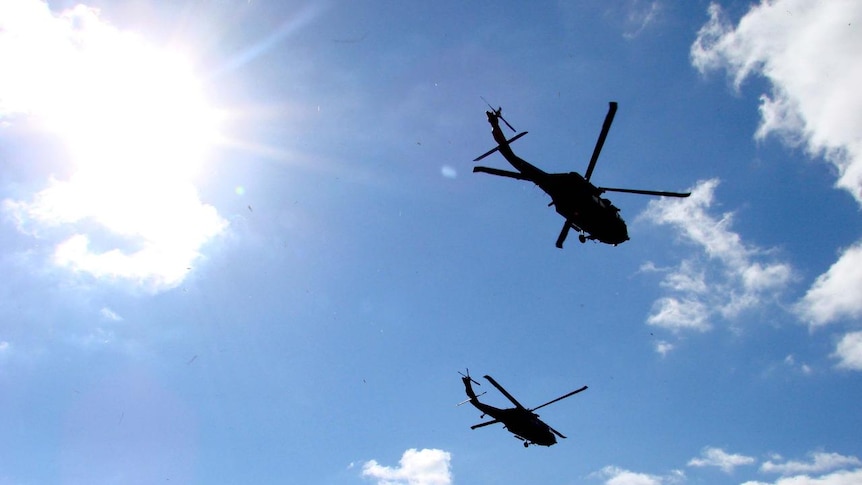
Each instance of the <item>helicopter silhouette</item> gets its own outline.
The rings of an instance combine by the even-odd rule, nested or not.
[[[511,143],[528,133],[522,132],[507,140],[498,123],[501,119],[514,133],[514,128],[501,116],[502,108],[495,109],[489,105],[492,110],[485,113],[492,128],[492,134],[498,145],[476,158],[474,162],[480,161],[498,150],[517,172],[482,166],[475,166],[472,171],[533,182],[551,197],[555,210],[566,220],[556,242],[556,247],[561,248],[571,228],[575,229],[579,234],[580,243],[584,243],[588,240],[594,240],[615,246],[629,240],[626,223],[620,215],[620,210],[607,199],[602,197],[603,192],[618,192],[657,196],[688,197],[690,192],[685,193],[621,188],[598,187],[589,182],[617,109],[617,102],[610,102],[608,111],[585,174],[582,176],[576,172],[560,173],[548,173],[527,162],[514,154],[510,147]]]
[[[468,370],[466,375],[460,373],[468,399],[458,404],[459,405],[469,402],[483,413],[482,418],[486,415],[491,416],[492,420],[471,426],[471,430],[493,424],[500,423],[517,438],[523,441],[523,446],[527,447],[531,444],[550,446],[557,442],[556,437],[567,438],[565,436],[542,421],[534,411],[583,391],[589,387],[585,386],[534,408],[526,408],[522,405],[508,392],[489,375],[483,376],[516,406],[512,408],[499,408],[480,402],[472,387],[473,383],[480,385],[477,381],[471,378]]]

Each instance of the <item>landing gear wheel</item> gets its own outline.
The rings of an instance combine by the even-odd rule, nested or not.
[[[529,443],[525,441],[524,441],[523,445],[526,449],[529,445]]]
[[[583,234],[579,234],[578,238],[581,243],[585,243],[586,241],[586,236]]]

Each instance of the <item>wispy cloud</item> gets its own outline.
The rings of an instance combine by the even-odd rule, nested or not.
[[[449,485],[453,482],[450,467],[451,453],[437,449],[407,449],[399,461],[399,467],[390,467],[381,465],[375,460],[368,461],[363,465],[362,476],[368,478],[376,480],[379,485]]]
[[[797,363],[796,358],[793,354],[788,354],[783,361],[783,367],[799,372],[804,375],[810,375],[813,373],[813,369],[806,363]]]
[[[659,340],[655,345],[655,349],[657,353],[664,357],[673,350],[675,346],[671,343],[664,340]]]
[[[48,179],[47,187],[26,200],[4,199],[2,209],[21,231],[38,238],[50,237],[56,246],[51,262],[61,267],[105,279],[129,281],[156,292],[181,283],[205,243],[220,233],[228,225],[212,206],[200,202],[193,180],[216,136],[214,121],[219,115],[208,106],[188,63],[174,53],[159,50],[133,34],[116,29],[101,19],[98,10],[81,5],[55,15],[46,3],[36,0],[11,0],[0,5],[0,120],[23,123],[55,136],[66,148],[61,161],[71,175],[65,180]]]
[[[855,467],[862,465],[862,461],[853,456],[846,456],[836,453],[819,452],[809,453],[809,461],[791,461],[775,462],[771,460],[765,462],[761,465],[760,470],[765,473],[775,473],[783,475],[788,475],[811,474],[822,473],[842,468]]]
[[[623,35],[627,39],[632,39],[636,38],[657,19],[662,7],[660,2],[656,0],[630,0],[626,8],[627,10],[626,20],[627,28]]]
[[[760,96],[761,122],[754,136],[759,140],[773,134],[790,146],[802,146],[812,158],[821,158],[837,170],[836,186],[847,191],[862,205],[862,92],[858,88],[862,83],[862,71],[859,67],[862,56],[862,3],[853,1],[811,2],[804,0],[777,0],[756,4],[734,26],[725,17],[719,5],[713,3],[709,8],[709,20],[700,30],[691,48],[691,59],[694,66],[703,73],[715,70],[726,70],[737,90],[750,76],[759,76],[768,81],[772,89]],[[862,314],[862,300],[857,296],[862,285],[862,241],[841,252],[835,264],[816,280],[796,307],[801,318],[814,328],[847,316],[858,319]],[[855,342],[854,337],[848,334],[842,342]],[[847,354],[846,347],[838,353]]]
[[[676,332],[687,331],[708,331],[712,326],[711,320],[717,317],[731,320],[744,311],[758,307],[775,300],[793,279],[793,271],[789,264],[778,261],[774,253],[743,242],[740,236],[731,229],[733,213],[711,214],[715,190],[719,183],[717,178],[696,183],[689,198],[672,200],[666,199],[651,201],[641,217],[656,224],[673,226],[683,241],[692,245],[698,250],[696,255],[683,260],[677,267],[668,269],[661,283],[668,293],[656,301],[646,323]],[[641,267],[646,271],[663,271],[652,264]]]
[[[725,452],[722,448],[708,447],[701,451],[701,456],[690,460],[687,466],[698,467],[716,467],[729,474],[738,466],[751,465],[755,463],[755,458],[739,454],[732,454]]]
[[[100,311],[100,314],[104,319],[112,321],[122,321],[123,319],[122,317],[111,309],[107,307],[103,307]]]

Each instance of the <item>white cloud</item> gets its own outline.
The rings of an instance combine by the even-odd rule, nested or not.
[[[697,182],[690,197],[685,199],[661,199],[650,202],[641,217],[657,224],[671,225],[678,231],[682,239],[703,251],[706,258],[693,257],[686,259],[666,274],[661,284],[669,293],[655,302],[646,323],[675,331],[694,330],[704,332],[711,328],[710,319],[716,315],[730,320],[743,312],[775,300],[793,279],[793,272],[789,264],[776,261],[770,252],[744,243],[739,235],[731,230],[732,213],[713,216],[709,211],[713,203],[715,189],[720,182],[716,179]]]
[[[857,485],[862,482],[862,469],[844,470],[835,472],[817,477],[812,477],[805,475],[800,475],[780,478],[776,481],[771,483],[758,481],[746,481],[741,485]]]
[[[0,4],[0,106],[0,119],[29,123],[33,128],[57,137],[65,146],[60,162],[68,167],[69,179],[48,181],[47,187],[28,200],[3,200],[2,208],[22,232],[57,243],[52,262],[61,267],[101,278],[131,281],[155,292],[180,284],[205,243],[223,231],[227,224],[214,208],[200,201],[193,182],[217,136],[214,123],[220,116],[208,106],[189,65],[179,54],[155,48],[135,35],[115,29],[100,18],[98,10],[81,5],[55,15],[44,2],[33,0],[7,0]],[[34,143],[24,137],[18,143]]]
[[[379,485],[448,485],[452,483],[452,477],[450,469],[450,453],[437,449],[407,449],[400,459],[398,467],[389,467],[380,465],[374,459],[363,464],[362,476],[377,480]]]
[[[782,463],[776,463],[771,460],[765,462],[761,465],[760,470],[765,473],[775,473],[783,475],[791,475],[817,473],[821,473],[841,468],[845,468],[862,465],[862,461],[855,457],[841,455],[837,453],[815,452],[809,454],[809,462],[793,461],[786,461]]]
[[[100,314],[104,319],[112,321],[122,321],[123,319],[122,317],[111,309],[107,307],[103,307],[100,311]]]
[[[831,356],[840,360],[837,367],[845,369],[862,371],[862,331],[856,331],[844,335],[837,345],[836,350]]]
[[[695,299],[681,299],[674,297],[664,297],[654,303],[652,312],[647,319],[648,324],[668,329],[673,331],[692,330],[704,332],[712,328],[708,321],[709,311],[706,305]]]
[[[862,288],[862,242],[859,242],[845,250],[827,272],[819,276],[802,299],[796,306],[797,311],[803,319],[813,328],[824,325],[844,317],[858,318],[862,316],[862,300],[859,289]]]
[[[606,466],[601,470],[592,474],[591,477],[598,478],[604,480],[605,485],[668,485],[682,482],[685,477],[684,473],[680,470],[674,470],[670,474],[663,476],[634,472],[614,466]]]
[[[701,467],[718,467],[724,472],[730,474],[737,466],[750,465],[755,463],[755,458],[738,454],[729,454],[720,448],[708,447],[701,452],[701,457],[691,459],[688,463],[688,466]]]

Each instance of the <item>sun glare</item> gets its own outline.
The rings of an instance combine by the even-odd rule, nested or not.
[[[31,52],[23,52],[22,56],[32,59],[44,54],[44,62],[37,63],[31,77],[37,79],[61,76],[49,90],[36,85],[32,88],[37,92],[25,96],[32,99],[48,94],[44,104],[37,111],[49,129],[54,130],[68,142],[78,168],[141,174],[170,171],[183,178],[191,177],[200,167],[204,149],[215,140],[217,113],[207,105],[200,85],[187,62],[178,55],[151,46],[134,34],[122,32],[100,22],[96,11],[79,6],[60,17],[69,28],[65,36],[48,36],[43,40],[34,39]]]
[[[137,280],[157,289],[177,285],[198,255],[200,246],[217,234],[227,225],[213,207],[201,203],[193,184],[218,136],[218,113],[208,103],[189,63],[177,54],[148,44],[142,37],[116,29],[102,21],[97,10],[80,5],[55,17],[45,4],[34,0],[13,0],[20,9],[9,9],[18,22],[0,20],[0,58],[11,75],[0,81],[0,117],[18,111],[65,141],[73,173],[68,180],[55,181],[28,203],[6,201],[6,207],[18,211],[17,218],[52,225],[71,225],[76,233],[58,245],[54,260],[60,265],[93,274]],[[84,222],[95,222],[111,233],[118,234],[133,242],[129,247],[114,247],[99,253],[89,248],[92,236],[78,227]]]
[[[186,64],[169,54],[161,54],[139,44],[134,38],[124,44],[116,44],[103,51],[87,52],[86,68],[69,88],[77,97],[56,115],[55,127],[67,139],[79,168],[121,172],[137,176],[152,174],[174,178],[188,179],[198,172],[205,150],[215,138],[215,112],[207,106],[200,89]]]

